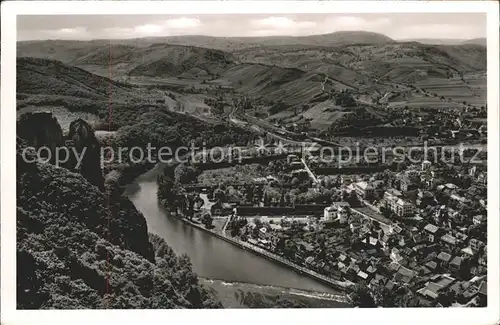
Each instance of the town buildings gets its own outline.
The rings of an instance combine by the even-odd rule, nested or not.
[[[373,197],[374,195],[374,189],[372,185],[365,181],[361,181],[363,182],[358,182],[354,184],[354,188],[356,193],[362,198],[365,199],[369,199]]]
[[[402,199],[402,195],[399,191],[392,189],[388,189],[384,194],[384,199],[386,203],[386,207],[390,209],[394,213],[400,217],[409,216],[413,214],[415,210],[415,208],[413,204],[406,200]]]
[[[349,203],[345,202],[335,202],[330,206],[325,208],[324,211],[324,215],[322,221],[327,222],[337,221],[342,224],[347,222],[348,217],[349,215],[350,207]]]

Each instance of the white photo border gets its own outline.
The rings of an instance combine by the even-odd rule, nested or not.
[[[290,324],[322,323],[381,324],[422,324],[487,325],[500,323],[499,274],[499,133],[499,7],[497,1],[264,1],[80,1],[6,1],[1,4],[1,108],[1,229],[1,309],[2,324],[47,324],[130,323],[139,323],[157,321],[213,324],[228,323],[251,324],[274,322]],[[165,14],[278,13],[419,13],[423,12],[446,13],[487,13],[487,35],[488,165],[488,308],[408,308],[342,309],[242,310],[70,310],[16,310],[16,178],[15,148],[16,94],[16,15],[123,14]]]

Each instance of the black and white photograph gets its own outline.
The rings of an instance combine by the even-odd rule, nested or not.
[[[278,309],[327,311],[331,318],[383,309],[388,319],[395,308],[413,310],[395,323],[415,322],[416,315],[446,310],[441,324],[463,312],[484,317],[466,316],[453,324],[494,324],[498,319],[498,185],[498,30],[498,2],[453,4],[444,2],[422,4],[414,12],[401,2],[401,11],[392,12],[388,3],[372,3],[373,12],[338,0],[335,5],[312,1],[287,8],[286,1],[269,3],[247,2],[239,11],[236,1],[192,3],[193,12],[164,9],[145,0],[135,12],[124,2],[109,2],[102,9],[90,1],[84,12],[52,4],[54,14],[40,1],[30,1],[27,14],[10,2],[2,12],[2,307],[9,316],[5,324],[16,323],[22,312],[37,324],[36,311],[75,310],[256,309],[255,313]],[[273,318],[260,318],[261,322],[295,323],[273,312]],[[213,321],[239,322],[239,317],[226,319],[222,310]],[[192,321],[201,321],[205,314],[199,314]]]

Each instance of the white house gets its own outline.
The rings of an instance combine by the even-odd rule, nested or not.
[[[485,216],[483,215],[477,215],[473,217],[473,223],[476,225],[478,225],[484,222],[485,220]]]
[[[325,221],[327,222],[335,220],[337,215],[337,209],[332,206],[324,208],[324,212],[323,221]]]
[[[384,193],[384,199],[388,208],[393,212],[399,216],[407,216],[412,214],[415,210],[414,205],[407,201],[401,198],[401,194],[398,190],[390,189]]]
[[[398,199],[395,204],[394,206],[394,210],[393,211],[399,216],[406,216],[410,215],[414,212],[414,208],[413,204],[409,203],[409,202],[402,199]]]
[[[355,183],[355,189],[356,193],[364,199],[370,198],[373,197],[374,193],[374,189],[372,185],[364,181],[360,182]]]
[[[428,170],[431,167],[432,163],[430,161],[426,160],[425,159],[422,163],[422,171]]]
[[[350,204],[346,202],[334,202],[330,207],[326,207],[324,210],[324,215],[322,221],[327,222],[335,221],[337,220],[341,223],[346,223],[349,215]]]

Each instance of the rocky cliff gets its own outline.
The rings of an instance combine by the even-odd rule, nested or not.
[[[104,188],[104,180],[101,169],[100,162],[100,153],[101,147],[94,133],[92,126],[82,119],[77,119],[71,123],[68,135],[64,136],[60,125],[55,117],[50,112],[24,113],[20,118],[17,124],[17,135],[29,145],[37,149],[45,147],[49,150],[39,150],[41,158],[47,158],[49,154],[51,157],[50,162],[54,165],[57,156],[59,161],[58,166],[66,168],[72,171],[80,172],[91,184],[95,185],[102,191]],[[69,151],[60,150],[56,156],[56,148],[61,148],[65,147]],[[77,164],[78,160],[77,157],[83,157],[81,164]],[[69,153],[69,157],[65,156]]]
[[[100,157],[101,153],[101,146],[95,135],[94,129],[85,121],[80,118],[70,123],[69,133],[66,138],[66,144],[75,146],[74,147],[80,156],[85,149],[84,155],[85,159],[84,158],[80,167],[79,165],[79,172],[91,183],[97,186],[102,190],[104,189],[104,178],[102,174]]]
[[[41,150],[40,152],[40,156],[45,159],[50,155],[52,156],[51,163],[54,163],[54,155],[50,154],[54,152],[56,147],[60,147],[64,145],[64,139],[62,129],[56,118],[49,112],[38,112],[36,113],[28,113],[21,115],[20,119],[17,123],[17,135],[26,141],[28,145],[37,148],[46,147],[51,151]]]
[[[100,165],[100,146],[90,125],[80,118],[72,122],[68,134],[64,136],[58,123],[51,113],[23,114],[17,125],[17,305],[18,309],[61,308],[214,308],[221,307],[219,300],[199,283],[187,257],[177,257],[163,239],[149,235],[145,219],[129,199],[121,195],[117,184],[109,184],[104,192],[104,181]],[[53,157],[57,147],[66,146],[70,151],[70,157],[58,157],[66,162],[58,167],[54,166],[54,158],[49,163],[37,161],[35,149],[45,146]],[[77,158],[83,154],[83,158],[79,167],[75,169]]]

